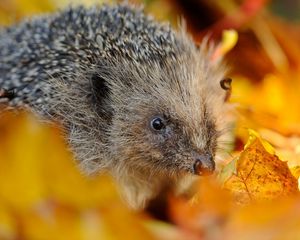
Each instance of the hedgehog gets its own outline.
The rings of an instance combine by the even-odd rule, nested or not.
[[[114,5],[104,5],[87,8],[82,6],[72,7],[51,14],[39,16],[0,30],[0,89],[1,100],[9,108],[25,108],[39,116],[41,120],[60,123],[71,150],[75,155],[80,169],[86,176],[102,173],[108,173],[116,180],[126,201],[133,209],[143,209],[168,186],[176,189],[195,177],[207,175],[214,172],[219,141],[226,127],[225,117],[227,104],[224,100],[228,93],[228,81],[225,77],[226,67],[222,61],[212,61],[214,47],[206,41],[196,45],[183,26],[175,31],[169,24],[158,22],[144,12],[142,8],[125,3]]]

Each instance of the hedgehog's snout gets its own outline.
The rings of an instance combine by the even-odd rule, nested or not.
[[[215,163],[212,155],[210,154],[197,154],[195,157],[195,161],[193,165],[193,168],[194,174],[202,176],[204,176],[210,175],[214,172],[215,168]]]

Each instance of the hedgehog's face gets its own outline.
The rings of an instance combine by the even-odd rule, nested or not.
[[[190,174],[205,175],[213,173],[215,166],[214,158],[217,146],[218,131],[216,128],[216,121],[212,115],[202,105],[203,111],[199,111],[199,114],[193,114],[183,106],[177,105],[181,110],[179,112],[162,103],[157,102],[146,95],[137,97],[133,94],[132,98],[141,99],[130,102],[117,111],[113,120],[111,133],[116,135],[111,136],[114,144],[113,153],[119,163],[134,167],[141,169],[148,169],[149,173],[162,172],[172,175]]]
[[[126,62],[119,65],[113,70],[107,71],[109,78],[115,80],[110,83],[110,98],[108,102],[113,108],[111,122],[108,133],[109,137],[108,143],[113,159],[118,162],[118,169],[122,168],[137,169],[142,169],[151,173],[163,172],[172,175],[178,175],[189,173],[200,175],[206,175],[212,173],[215,168],[214,160],[217,147],[217,143],[220,113],[228,88],[228,79],[220,83],[225,71],[208,67],[203,56],[199,55],[186,54],[177,58],[176,61],[170,60],[160,63],[153,62],[149,65],[136,65]]]
[[[189,129],[189,124],[167,114],[160,114],[151,117],[148,121],[148,128],[146,129],[149,133],[149,137],[147,140],[152,147],[157,151],[160,152],[161,159],[156,159],[152,157],[151,161],[156,160],[168,171],[176,173],[177,172],[188,172],[199,175],[207,175],[212,173],[215,168],[214,158],[216,149],[217,133],[213,121],[209,122],[210,120],[203,122],[204,125],[200,126],[201,130],[201,135],[196,136],[197,139],[194,139],[198,129]]]
[[[184,101],[180,99],[181,94],[176,100],[171,94],[170,97],[174,100],[170,101],[163,97],[159,102],[152,101],[142,105],[143,111],[137,114],[141,120],[140,128],[144,130],[139,140],[144,142],[144,154],[149,154],[144,158],[154,166],[158,166],[174,174],[187,172],[199,175],[208,175],[214,172],[215,168],[215,157],[218,146],[217,142],[226,123],[222,117],[222,112],[226,108],[224,103],[229,96],[231,89],[231,79],[226,78],[217,83],[215,91],[211,91],[209,96],[196,98],[193,94],[197,93],[197,96],[205,96],[208,91],[207,89],[197,92],[189,91],[188,100]]]

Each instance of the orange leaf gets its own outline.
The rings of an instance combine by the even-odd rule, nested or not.
[[[236,170],[238,171],[234,174],[225,182],[224,187],[232,192],[240,203],[245,203],[251,200],[267,200],[276,198],[287,195],[293,194],[298,192],[298,184],[296,178],[291,173],[286,162],[281,161],[277,156],[272,153],[273,149],[264,141],[251,131],[250,134],[250,140],[245,149],[240,155],[237,161]]]

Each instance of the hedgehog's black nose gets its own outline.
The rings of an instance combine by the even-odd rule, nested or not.
[[[211,154],[202,154],[197,156],[193,166],[194,174],[196,174],[201,176],[205,176],[210,175],[214,172],[215,168],[215,163]]]

